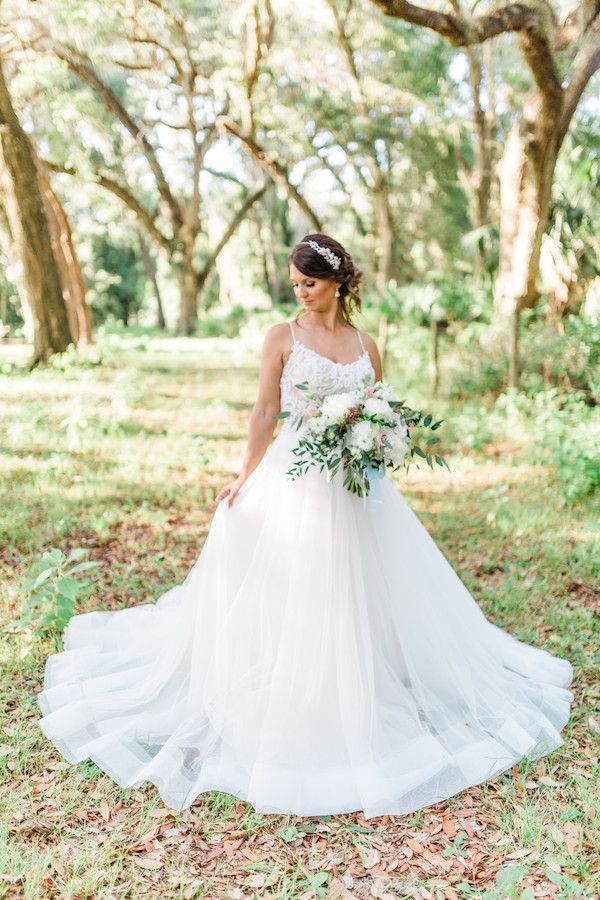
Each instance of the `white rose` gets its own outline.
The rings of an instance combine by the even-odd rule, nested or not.
[[[374,428],[373,423],[359,420],[349,428],[346,438],[346,446],[352,451],[368,451],[372,449],[376,428]]]
[[[345,393],[331,394],[325,397],[322,407],[322,415],[326,417],[329,422],[333,423],[345,418],[350,409],[356,405],[356,399],[354,393],[346,392]]]
[[[307,423],[306,428],[308,434],[316,438],[321,438],[329,424],[327,420],[322,415],[318,415],[310,418]]]
[[[402,464],[408,448],[405,432],[396,429],[390,432],[386,432],[386,439],[387,445],[384,449],[384,456],[386,460],[392,462],[393,466],[397,466]]]
[[[376,397],[387,401],[395,399],[395,392],[393,388],[389,383],[385,382],[381,382],[374,388],[374,392]]]
[[[367,415],[374,415],[388,417],[392,414],[392,410],[387,400],[376,397],[372,397],[367,399],[364,404],[364,413]]]

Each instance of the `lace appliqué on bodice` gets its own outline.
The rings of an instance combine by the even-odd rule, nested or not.
[[[359,334],[359,338],[363,351],[359,358],[348,364],[337,363],[313,350],[297,340],[292,329],[293,344],[290,354],[283,368],[280,381],[280,401],[281,411],[288,411],[292,414],[283,420],[283,427],[290,427],[294,418],[303,413],[307,405],[306,394],[313,393],[321,396],[353,390],[366,382],[372,385],[375,380],[375,373],[367,350],[365,349]],[[297,388],[295,384],[308,382],[307,392]]]

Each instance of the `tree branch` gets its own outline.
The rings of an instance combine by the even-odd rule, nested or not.
[[[404,0],[371,0],[386,14],[436,31],[453,45],[459,47],[481,43],[504,32],[517,31],[534,26],[539,31],[543,31],[547,24],[547,17],[542,14],[539,3],[532,6],[530,2],[516,2],[494,8],[487,14],[469,18],[453,13],[443,13],[425,8]]]
[[[246,196],[243,204],[230,223],[227,227],[220,240],[210,254],[203,267],[197,276],[197,290],[201,290],[219,255],[249,211],[254,204],[264,193],[266,189],[266,184],[263,184],[253,193]]]
[[[515,2],[500,6],[481,16],[464,16],[458,13],[443,13],[421,7],[406,0],[371,0],[387,14],[436,31],[455,47],[466,47],[481,43],[502,33],[517,32],[522,51],[542,96],[547,110],[556,110],[562,100],[562,89],[554,52],[554,40],[556,24],[552,8],[541,2]]]
[[[93,173],[93,183],[98,185],[109,191],[120,199],[138,218],[152,238],[169,253],[173,252],[172,240],[163,234],[156,225],[155,220],[156,214],[151,212],[139,202],[137,198],[124,186],[107,176],[100,173]],[[41,160],[48,170],[55,173],[64,173],[76,178],[84,178],[74,167],[58,164],[46,159]]]
[[[583,43],[574,61],[570,82],[565,93],[558,135],[559,146],[565,136],[574,113],[584,90],[591,78],[600,67],[600,14],[599,12],[586,31]]]
[[[243,148],[259,167],[268,174],[275,183],[285,189],[288,194],[304,212],[316,231],[320,232],[322,227],[318,218],[304,198],[290,181],[285,167],[276,159],[275,154],[267,151],[257,143],[254,137],[246,135],[238,125],[226,115],[217,116],[216,123],[219,128],[240,140]]]
[[[140,147],[155,178],[159,193],[170,212],[174,231],[178,230],[182,224],[180,207],[172,193],[154,149],[147,136],[139,124],[135,122],[112,89],[99,76],[89,58],[73,48],[50,38],[50,46],[56,56],[64,61],[72,72],[89,85],[100,97],[107,108],[117,119],[129,133]]]

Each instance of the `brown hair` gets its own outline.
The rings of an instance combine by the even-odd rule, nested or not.
[[[294,247],[288,259],[288,264],[292,264],[305,275],[333,281],[339,285],[339,304],[343,318],[350,324],[353,314],[361,310],[361,299],[359,293],[359,284],[363,274],[353,261],[351,256],[339,242],[327,235],[320,233],[306,234]],[[337,257],[341,259],[341,264],[336,270],[327,259],[305,241],[314,241],[322,247],[330,250]]]

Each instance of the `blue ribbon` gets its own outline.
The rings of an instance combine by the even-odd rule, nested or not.
[[[381,485],[381,480],[385,474],[385,464],[382,462],[378,465],[371,464],[366,470],[368,476],[370,487],[369,495],[363,496],[363,501],[365,508],[367,505],[372,509],[376,509],[382,504]]]

